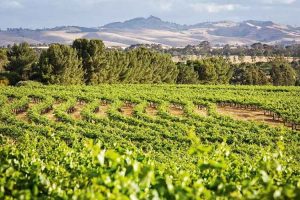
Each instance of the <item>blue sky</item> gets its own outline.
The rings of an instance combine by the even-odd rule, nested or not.
[[[111,22],[122,21],[136,17],[146,17],[153,15],[168,21],[184,24],[191,24],[208,21],[230,20],[239,21],[251,19],[256,20],[270,20],[275,22],[297,26],[300,26],[300,0],[206,0],[0,0],[0,28],[4,29],[10,27],[40,28],[64,25],[75,25],[89,27],[97,27]]]

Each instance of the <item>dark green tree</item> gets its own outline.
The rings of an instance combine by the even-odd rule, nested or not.
[[[82,61],[78,58],[76,50],[66,45],[55,44],[50,46],[48,50],[42,52],[40,58],[39,63],[36,70],[37,76],[43,82],[49,84],[71,85],[82,84],[84,83],[84,72],[82,68]]]
[[[199,77],[197,71],[196,73],[193,67],[186,65],[182,63],[179,63],[177,66],[179,70],[179,73],[177,77],[177,83],[180,84],[197,84],[199,80],[198,81]]]
[[[106,61],[107,63],[106,56],[105,47],[104,43],[100,40],[99,40],[78,39],[74,41],[72,46],[77,50],[78,56],[78,57],[82,59],[82,65],[85,72],[85,76],[84,76],[86,84],[98,84],[102,81],[99,78],[99,74],[106,66]]]
[[[283,86],[295,85],[296,83],[297,76],[295,70],[294,70],[289,62],[282,58],[277,58],[271,62],[272,66],[273,66],[270,73],[271,76],[273,81],[273,85],[278,86],[282,85]]]
[[[230,83],[234,84],[249,85],[265,85],[269,83],[268,77],[267,76],[265,72],[254,64],[246,63],[248,64],[244,63],[240,65],[236,67],[235,67],[233,75],[231,79]]]
[[[16,73],[19,76],[20,80],[25,80],[23,81],[29,80],[29,79],[32,74],[32,66],[37,62],[38,58],[37,53],[31,48],[30,47],[28,43],[22,43],[18,45],[16,44],[9,48],[7,52],[7,55],[9,63],[8,62],[7,69],[8,71]]]
[[[232,68],[228,60],[221,57],[213,57],[209,58],[206,58],[201,60],[193,61],[189,61],[188,64],[189,65],[193,67],[198,72],[200,83],[207,84],[228,84],[233,72]]]

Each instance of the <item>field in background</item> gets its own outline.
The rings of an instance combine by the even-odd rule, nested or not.
[[[240,59],[239,56],[229,56],[228,59],[229,59],[231,63],[238,64],[245,62],[246,63],[252,63],[265,62],[269,62],[273,60],[275,58],[273,57],[258,57],[244,56],[243,59]],[[197,60],[202,59],[208,57],[206,56],[188,55],[186,56],[176,56],[172,57],[173,62],[185,62],[189,60]],[[299,58],[287,57],[285,57],[286,60],[290,62],[297,61],[299,60]],[[224,58],[226,58],[225,56]]]

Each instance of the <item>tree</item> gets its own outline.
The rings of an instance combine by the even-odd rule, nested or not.
[[[8,59],[9,63],[8,62],[7,69],[8,71],[17,73],[20,79],[26,81],[24,80],[29,80],[30,77],[32,72],[32,68],[33,64],[37,62],[38,58],[37,53],[32,49],[30,47],[28,43],[22,43],[18,45],[16,44],[9,48],[7,54]]]
[[[292,68],[290,63],[284,59],[282,58],[277,58],[271,62],[272,66],[271,72],[270,73],[273,81],[273,85],[279,86],[280,85],[286,86],[291,85],[295,85],[296,81],[296,73],[294,69]]]
[[[199,76],[200,83],[207,84],[228,84],[230,79],[232,75],[232,68],[228,60],[221,57],[212,57],[204,59],[200,60],[194,61],[189,61],[188,64],[189,65],[194,67],[195,71],[197,71]]]
[[[5,49],[0,49],[0,72],[6,71],[5,70],[5,68],[8,63],[7,53]]]
[[[292,66],[295,71],[297,75],[297,79],[296,84],[298,86],[300,86],[300,60],[296,61],[294,61],[292,62]]]
[[[178,75],[178,70],[170,55],[166,54],[162,54],[145,48],[138,48],[127,52],[129,63],[126,72],[124,76],[124,82],[127,83],[175,83]]]
[[[195,72],[194,68],[191,67],[182,63],[179,63],[177,66],[179,70],[179,73],[177,77],[177,83],[180,84],[194,84],[198,83],[198,79],[199,77],[197,73],[198,72]]]
[[[254,64],[246,63],[248,64],[243,63],[235,68],[234,71],[233,75],[230,82],[233,84],[250,85],[265,85],[269,83],[268,78],[264,71],[258,67]]]
[[[49,84],[71,85],[82,84],[84,83],[84,72],[82,68],[82,62],[77,56],[76,50],[66,45],[55,44],[50,46],[48,50],[42,52],[36,71],[37,75],[42,82]]]
[[[98,76],[101,70],[106,67],[106,56],[105,47],[104,43],[100,40],[98,40],[78,39],[74,41],[72,46],[77,50],[78,56],[78,57],[82,59],[82,62],[83,68],[85,72],[85,76],[84,76],[86,84],[99,84],[99,76]]]

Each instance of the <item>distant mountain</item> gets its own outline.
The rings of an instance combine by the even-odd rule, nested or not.
[[[108,24],[102,27],[102,28],[107,29],[147,29],[166,30],[177,31],[182,30],[187,28],[188,26],[179,24],[162,21],[160,18],[152,16],[148,17],[150,18],[136,18],[123,22],[117,22]]]
[[[165,21],[153,16],[146,18],[136,18],[122,22],[111,23],[98,28],[90,28],[75,26],[62,26],[53,28],[33,30],[25,29],[9,29],[6,31],[0,31],[0,46],[26,41],[33,44],[44,43],[61,43],[70,44],[75,38],[90,38],[101,39],[105,42],[107,46],[120,46],[124,47],[134,44],[139,44],[143,43],[147,44],[154,43],[161,44],[165,46],[170,46],[181,47],[190,44],[198,44],[202,41],[208,41],[215,45],[220,44],[229,44],[236,45],[251,44],[257,42],[261,42],[269,44],[283,44],[300,43],[300,27],[295,27],[287,25],[278,24],[270,21],[259,21],[251,20],[240,22],[225,21],[200,23],[192,25],[182,25]]]

